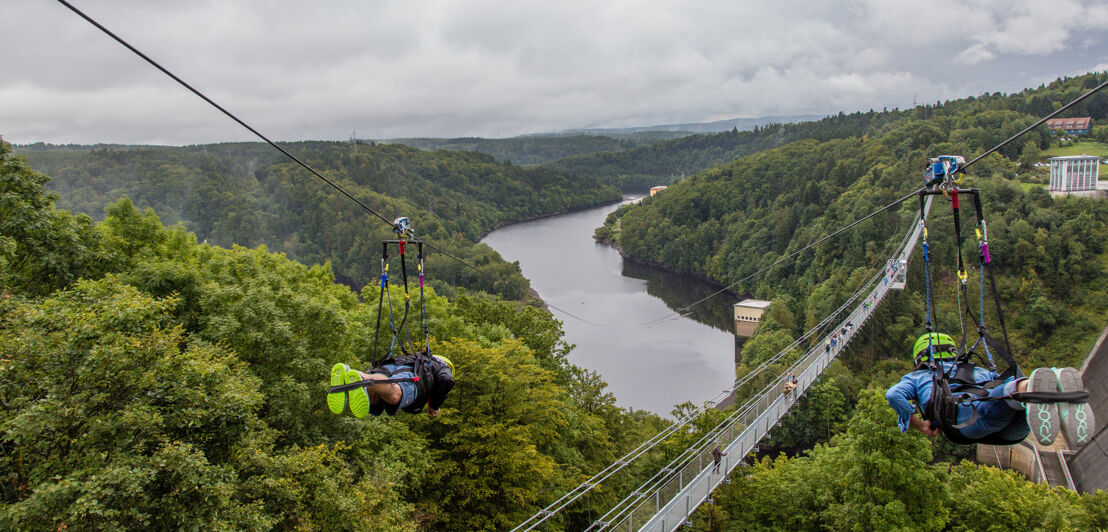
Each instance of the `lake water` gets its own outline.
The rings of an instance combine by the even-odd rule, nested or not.
[[[727,292],[695,307],[688,317],[661,318],[674,314],[674,310],[714,293],[719,288],[699,280],[624,261],[612,247],[594,242],[593,232],[618,205],[609,206],[512,225],[493,231],[483,241],[509,261],[518,261],[525,276],[558,319],[564,323],[566,341],[576,346],[569,355],[571,363],[600,373],[621,406],[650,411],[668,417],[674,404],[689,401],[699,404],[716,396],[734,381],[735,338],[732,332],[732,306],[737,300]]]

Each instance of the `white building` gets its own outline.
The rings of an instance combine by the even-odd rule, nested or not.
[[[1050,179],[1049,190],[1059,192],[1096,191],[1099,174],[1099,157],[1086,155],[1072,156],[1056,157],[1050,158]]]
[[[736,335],[742,337],[750,337],[759,324],[762,316],[766,310],[771,305],[771,301],[767,301],[752,299],[747,299],[733,305]]]

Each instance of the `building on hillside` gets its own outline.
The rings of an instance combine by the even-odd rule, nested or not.
[[[734,305],[734,312],[735,332],[736,336],[745,337],[749,337],[753,334],[760,322],[762,316],[766,310],[771,305],[770,301],[751,299],[746,299]]]
[[[1072,134],[1088,134],[1091,130],[1092,121],[1091,117],[1077,117],[1073,118],[1067,118],[1051,119],[1046,122],[1052,131],[1063,130],[1067,133]]]
[[[655,195],[659,192],[666,189],[668,187],[666,186],[656,186],[651,188],[650,189],[650,196],[654,196]]]
[[[1099,168],[1100,158],[1096,156],[1085,155],[1050,157],[1050,180],[1048,190],[1054,193],[1062,193],[1067,194],[1075,192],[1096,191],[1099,174]]]

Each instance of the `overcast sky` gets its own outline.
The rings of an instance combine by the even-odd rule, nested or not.
[[[505,136],[588,127],[619,127],[774,115],[819,114],[899,107],[996,91],[1013,92],[1064,76],[1108,69],[1108,2],[1072,0],[897,1],[883,0],[465,1],[457,0],[247,1],[228,0],[72,0],[75,5],[274,140],[373,138],[420,136]],[[54,0],[0,0],[0,133],[8,142],[189,144],[253,139],[247,132]]]

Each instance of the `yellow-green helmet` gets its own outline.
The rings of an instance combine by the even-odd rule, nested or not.
[[[929,333],[920,336],[916,341],[912,351],[914,358],[918,361],[931,359],[928,351],[929,343],[932,348],[936,359],[953,359],[956,355],[957,345],[952,337],[944,333]]]
[[[451,376],[455,376],[455,368],[451,360],[444,356],[440,355],[432,355],[437,359],[443,362],[448,366],[450,370]]]

